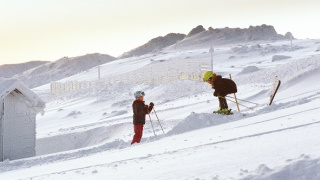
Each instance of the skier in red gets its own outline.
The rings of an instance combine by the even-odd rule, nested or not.
[[[154,103],[151,102],[149,105],[145,105],[144,99],[145,93],[141,91],[137,91],[134,95],[136,99],[133,103],[132,105],[133,111],[133,115],[134,133],[135,133],[132,141],[131,144],[138,143],[140,143],[140,141],[142,137],[143,131],[143,127],[145,123],[145,115],[150,113],[153,108],[154,104]]]

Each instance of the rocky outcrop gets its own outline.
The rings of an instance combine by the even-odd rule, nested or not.
[[[202,25],[201,25],[197,26],[197,27],[192,29],[188,34],[186,37],[189,37],[202,32],[205,31],[206,31]]]
[[[290,38],[294,39],[294,38],[291,32],[287,32],[285,35],[286,40],[287,39],[292,39]]]
[[[277,33],[274,27],[263,24],[264,25],[258,26],[251,26],[247,29],[243,29],[245,38],[250,41],[259,40],[268,40],[280,38],[285,38],[282,36],[277,34]]]

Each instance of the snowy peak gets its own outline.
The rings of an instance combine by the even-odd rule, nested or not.
[[[186,35],[178,33],[171,33],[164,36],[165,37],[160,36],[151,40],[145,44],[134,49],[130,51],[126,52],[122,55],[121,54],[120,58],[123,58],[135,56],[140,56],[148,53],[161,51],[164,48],[174,44],[178,41],[183,40]]]
[[[83,56],[75,57],[64,57],[56,61],[42,65],[24,72],[16,77],[25,83],[29,88],[33,88],[41,85],[46,84],[52,81],[56,81],[76,74],[89,69],[96,66],[112,61],[117,58],[107,55],[95,53],[96,54],[88,54]]]

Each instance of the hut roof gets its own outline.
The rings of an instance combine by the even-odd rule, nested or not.
[[[19,80],[18,79],[10,78],[1,78],[0,76],[0,99],[1,101],[9,94],[14,91],[19,94],[23,94],[25,98],[30,102],[27,103],[33,107],[33,108],[38,109],[38,112],[43,111],[43,110],[45,106],[45,102],[41,100],[41,98],[37,95]]]

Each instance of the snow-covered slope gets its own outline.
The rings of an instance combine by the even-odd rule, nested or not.
[[[36,67],[42,65],[46,63],[48,63],[48,61],[32,61],[28,62],[19,64],[11,64],[1,65],[0,68],[0,77],[3,77],[8,78],[12,77],[17,74],[23,73],[23,72]]]
[[[50,82],[59,80],[76,74],[89,69],[96,66],[115,60],[115,58],[111,56],[96,53],[94,54],[88,54],[83,56],[68,58],[70,57],[65,57],[53,62],[47,63],[41,66],[26,71],[21,74],[14,76],[24,82],[28,87],[32,88],[37,87]]]
[[[124,58],[128,57],[139,56],[153,52],[158,52],[162,50],[164,48],[176,43],[177,42],[183,39],[185,36],[184,34],[174,33],[170,33],[165,36],[164,37],[160,36],[151,40],[145,44],[127,52],[126,52],[118,58]]]
[[[244,179],[249,180],[258,179],[281,180],[320,179],[320,121],[319,117],[320,105],[320,61],[320,54],[316,50],[318,40],[294,40],[292,49],[288,47],[289,41],[275,41],[243,42],[241,46],[246,47],[244,51],[235,51],[236,44],[215,46],[213,70],[228,78],[230,73],[238,86],[237,96],[241,105],[238,113],[234,102],[229,102],[229,108],[233,109],[235,115],[225,116],[211,113],[218,108],[218,99],[212,96],[213,91],[207,83],[188,80],[184,80],[163,84],[106,84],[102,83],[98,86],[58,95],[51,95],[47,84],[34,89],[47,103],[44,116],[37,116],[37,157],[11,161],[0,162],[0,179],[178,179],[213,179],[217,180],[234,179]],[[101,74],[103,78],[114,74],[129,73],[150,68],[156,72],[162,69],[161,63],[177,62],[181,63],[181,72],[183,60],[194,61],[210,59],[209,46],[204,46],[191,50],[168,50],[139,57],[122,59],[101,65]],[[133,93],[138,90],[142,90],[146,92],[145,103],[154,102],[157,115],[164,130],[164,135],[154,112],[150,115],[157,137],[155,137],[148,115],[144,129],[142,143],[130,145],[133,136],[132,111]],[[67,78],[60,81],[79,80],[97,80],[96,72],[92,69]],[[271,107],[267,105],[276,75],[282,83]],[[291,56],[292,58],[272,62],[273,55]],[[250,70],[249,66],[256,66],[255,70]],[[153,77],[149,73],[145,76]],[[252,104],[245,101],[257,103]]]

